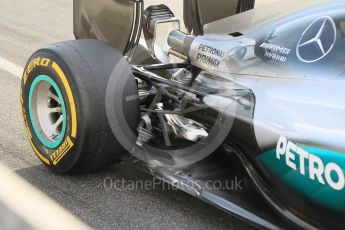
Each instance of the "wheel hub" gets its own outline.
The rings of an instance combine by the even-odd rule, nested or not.
[[[66,113],[65,106],[62,94],[59,88],[55,82],[49,77],[45,75],[39,75],[34,81],[31,86],[29,96],[29,109],[31,122],[36,135],[36,136],[43,145],[48,148],[55,148],[60,145],[64,137],[66,129]]]

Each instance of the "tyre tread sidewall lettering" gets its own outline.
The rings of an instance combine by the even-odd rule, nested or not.
[[[50,167],[58,167],[60,162],[66,157],[76,145],[77,129],[77,112],[74,95],[67,77],[68,75],[60,66],[65,65],[58,57],[43,50],[40,50],[33,54],[30,58],[24,70],[22,80],[22,88],[20,93],[21,111],[24,124],[25,133],[29,140],[31,146],[38,158],[45,164]],[[55,81],[63,95],[63,97],[66,103],[67,121],[67,126],[64,138],[61,144],[55,148],[49,149],[39,145],[38,139],[34,133],[28,112],[28,95],[30,86],[36,77],[42,74],[43,73],[49,76]]]

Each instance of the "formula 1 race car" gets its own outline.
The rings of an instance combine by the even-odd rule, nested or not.
[[[183,24],[166,5],[145,6],[143,0],[74,0],[74,33],[77,40],[47,45],[32,55],[24,71],[21,88],[21,108],[26,132],[33,149],[42,162],[55,173],[97,172],[125,159],[158,178],[182,190],[259,227],[274,229],[285,228],[344,228],[345,198],[345,2],[341,0],[300,0],[279,1],[254,10],[254,0],[183,0]]]

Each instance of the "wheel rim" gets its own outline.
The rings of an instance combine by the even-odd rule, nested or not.
[[[37,138],[45,147],[53,149],[60,145],[64,138],[66,127],[67,118],[66,117],[66,111],[64,102],[62,94],[59,88],[52,78],[46,75],[39,75],[35,79],[31,85],[29,95],[29,113],[32,126]]]

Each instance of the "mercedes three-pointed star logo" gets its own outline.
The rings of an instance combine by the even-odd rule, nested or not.
[[[336,36],[337,34],[335,22],[332,18],[328,16],[324,16],[317,19],[312,22],[306,29],[303,33],[297,45],[296,51],[298,59],[303,62],[308,63],[312,63],[318,61],[322,59],[329,54],[333,47],[336,41]]]

